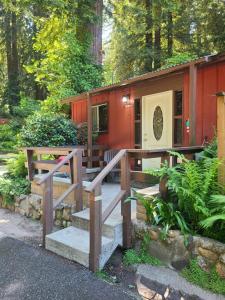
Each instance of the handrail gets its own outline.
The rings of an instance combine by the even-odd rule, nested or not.
[[[101,184],[103,180],[112,170],[118,163],[124,155],[125,155],[127,150],[123,149],[124,150],[120,150],[118,153],[108,164],[96,177],[88,187],[86,187],[85,191],[89,193],[93,192],[99,185],[100,184]]]
[[[75,149],[69,154],[60,162],[50,171],[44,176],[43,177],[43,178],[36,182],[39,186],[40,185],[46,181],[49,177],[53,176],[56,171],[57,171],[66,163],[78,152],[78,149]]]

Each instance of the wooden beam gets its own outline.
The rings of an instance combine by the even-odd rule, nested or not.
[[[131,248],[131,238],[132,234],[131,221],[131,202],[125,202],[125,201],[130,195],[130,188],[131,190],[130,183],[130,160],[128,154],[129,153],[125,153],[121,160],[121,190],[125,190],[126,192],[121,202],[121,211],[123,218],[123,247],[126,249]]]
[[[191,64],[189,68],[189,110],[190,130],[190,138],[189,142],[191,146],[197,145],[196,144],[196,110],[197,84],[197,67],[195,64]]]
[[[45,248],[45,237],[52,232],[53,228],[53,180],[52,176],[49,176],[43,184],[43,245]]]
[[[76,210],[77,212],[83,210],[83,206],[82,185],[82,151],[78,150],[76,154],[73,158],[73,183],[78,184],[78,188],[76,189],[74,194],[75,198],[76,206]]]
[[[102,205],[101,190],[101,186],[99,185],[94,192],[89,195],[90,211],[90,243],[89,264],[89,269],[94,272],[98,271],[100,267],[101,243],[102,245]]]
[[[92,149],[93,151],[92,142],[92,107],[91,100],[91,96],[88,92],[87,103],[87,111],[88,129],[88,168],[92,168]]]
[[[32,181],[34,176],[35,170],[33,163],[33,154],[34,154],[33,150],[31,150],[27,149],[27,162],[28,174],[28,178],[31,182]]]
[[[222,160],[222,163],[219,168],[218,177],[219,183],[223,186],[225,186],[225,94],[223,95],[222,93],[217,96],[217,127],[218,147],[218,158]]]

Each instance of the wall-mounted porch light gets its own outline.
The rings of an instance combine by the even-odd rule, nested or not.
[[[122,100],[123,104],[127,106],[131,104],[130,101],[130,95],[124,95],[122,98]]]

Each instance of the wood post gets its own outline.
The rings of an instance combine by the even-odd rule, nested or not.
[[[74,195],[76,203],[76,210],[77,212],[83,210],[82,184],[82,150],[77,150],[77,152],[75,156],[74,154],[73,161],[73,181],[72,183],[78,184],[78,186],[75,190]]]
[[[90,246],[89,263],[89,267],[91,271],[95,272],[99,270],[100,264],[100,258],[102,243],[102,202],[101,189],[101,185],[100,185],[96,188],[94,193],[90,193],[89,199],[90,211]]]
[[[32,181],[34,176],[33,160],[33,155],[34,151],[32,150],[27,149],[27,155],[28,171],[28,177],[29,181]]]
[[[88,157],[88,162],[87,164],[88,168],[92,168],[92,110],[91,97],[89,93],[88,92],[87,103],[87,111],[88,117],[87,115],[88,125],[88,143],[87,147]]]
[[[123,218],[123,246],[126,250],[127,249],[131,247],[131,238],[132,234],[131,225],[131,202],[125,202],[125,201],[130,195],[130,161],[127,151],[121,160],[121,190],[125,190],[126,192],[125,197],[122,199],[121,204],[121,211]]]
[[[218,177],[219,183],[223,186],[225,186],[225,92],[222,92],[217,94],[217,127],[218,147],[218,158],[222,160],[222,163],[219,168]]]
[[[43,245],[45,248],[45,239],[46,235],[51,233],[53,228],[53,178],[51,175],[43,184]]]
[[[196,106],[197,88],[197,67],[195,64],[191,64],[190,66],[189,73],[189,110],[190,130],[190,145],[192,146],[196,145]]]

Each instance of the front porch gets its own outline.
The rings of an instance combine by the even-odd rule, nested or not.
[[[129,202],[124,201],[131,195],[131,190],[133,186],[132,181],[139,182],[146,178],[146,175],[140,171],[134,171],[134,160],[159,158],[162,162],[167,161],[174,165],[177,163],[176,158],[170,156],[167,150],[177,151],[186,155],[189,159],[193,159],[195,153],[202,151],[202,147],[175,148],[159,150],[141,150],[137,149],[125,150],[120,150],[116,156],[103,168],[92,181],[85,180],[87,167],[86,164],[87,160],[84,155],[84,150],[79,147],[69,148],[60,147],[58,148],[27,148],[29,178],[32,182],[33,187],[42,186],[41,190],[43,197],[43,245],[48,249],[61,255],[71,259],[77,261],[95,271],[102,268],[118,245],[127,248],[131,248],[131,242],[132,218],[136,219],[136,207]],[[53,212],[63,201],[71,201],[74,207],[74,213],[72,217],[72,226],[53,233]],[[119,183],[108,183],[104,180],[119,163],[120,169]],[[52,161],[36,160],[32,157],[40,155],[64,155],[64,157],[60,162]],[[162,197],[166,197],[167,190],[165,181],[159,182],[159,190],[155,191],[156,194],[161,193]],[[55,183],[60,181],[67,185],[61,191],[63,195],[59,195],[54,192]],[[54,176],[59,172],[65,172],[70,176],[66,179],[62,179]],[[41,173],[41,170],[50,171],[47,173],[35,175],[37,172]]]

